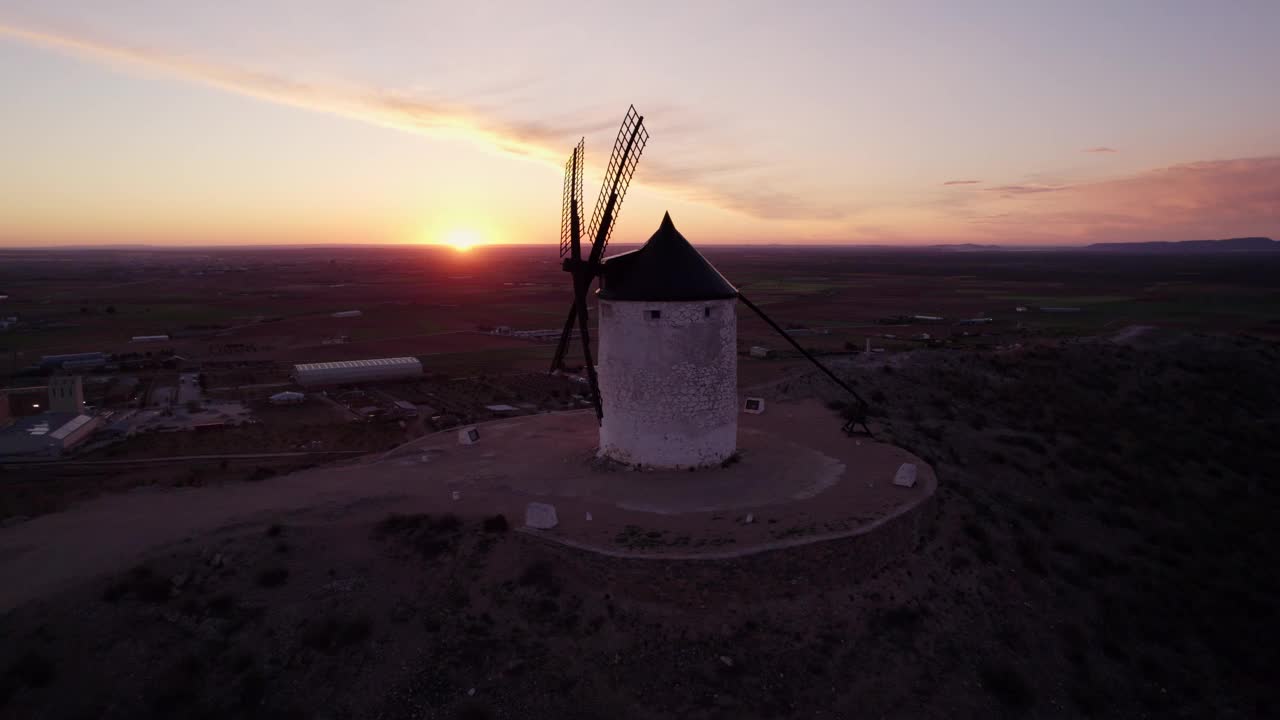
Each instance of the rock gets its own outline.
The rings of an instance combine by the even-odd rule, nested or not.
[[[526,526],[537,529],[552,529],[558,525],[558,519],[555,507],[549,504],[536,502],[527,504],[526,511],[525,522]]]
[[[722,655],[718,657],[722,664],[731,669],[734,665],[733,659],[727,656]]]
[[[456,501],[460,500],[462,496],[460,491],[455,490],[451,492],[451,496],[452,500]]]
[[[585,520],[588,521],[592,521],[593,519],[592,513],[588,511],[588,512],[585,513]]]
[[[743,524],[750,524],[754,522],[754,513],[748,513],[743,520]]]
[[[221,553],[216,553],[209,562],[213,567],[218,568],[222,567],[224,565],[225,561],[224,555]]]
[[[177,573],[171,577],[171,584],[178,589],[182,588],[189,581],[189,576],[185,573]]]
[[[893,482],[895,486],[905,487],[909,488],[915,486],[917,479],[917,466],[913,463],[903,463],[898,469],[895,475]]]

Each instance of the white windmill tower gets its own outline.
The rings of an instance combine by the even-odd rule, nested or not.
[[[609,258],[603,265],[599,295],[599,369],[601,398],[605,411],[600,430],[600,454],[622,462],[657,468],[684,468],[719,464],[737,451],[737,350],[736,289],[680,234],[667,213],[657,231],[642,248]]]

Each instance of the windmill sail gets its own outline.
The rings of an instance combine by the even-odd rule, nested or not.
[[[560,257],[564,257],[573,249],[576,254],[580,241],[582,200],[583,196],[583,181],[582,172],[585,140],[581,139],[566,164],[565,170],[560,245]]]
[[[597,260],[602,256],[611,235],[625,195],[649,136],[643,125],[643,119],[631,105],[619,130],[588,230],[587,236],[593,243],[592,258]]]
[[[643,118],[630,106],[618,134],[587,234],[592,246],[586,259],[581,256],[581,236],[582,170],[585,145],[581,140],[566,164],[561,228],[560,249],[564,269],[573,275],[574,301],[570,308],[551,366],[553,372],[562,369],[576,322],[582,342],[585,364],[597,418],[604,417],[594,364],[591,354],[587,295],[599,272],[601,259],[640,157],[648,138],[648,132],[643,126]]]

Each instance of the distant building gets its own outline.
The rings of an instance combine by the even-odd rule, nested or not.
[[[922,315],[913,315],[912,320],[919,322],[940,322],[944,321],[944,318],[940,316]]]
[[[1015,311],[1020,313],[1027,312],[1028,308],[1025,306],[1016,306]]]
[[[61,366],[61,370],[75,372],[89,370],[108,366],[105,360],[94,359],[70,360],[63,362]]]
[[[332,313],[332,317],[337,318],[354,318],[361,317],[363,313],[359,310],[349,310],[347,311],[341,311]]]
[[[98,428],[99,420],[91,415],[79,414],[49,434],[50,438],[56,443],[58,452],[70,449],[89,437]]]
[[[67,362],[105,364],[108,359],[105,353],[96,351],[42,356],[39,367],[44,370],[52,370],[61,369]]]
[[[987,317],[979,317],[975,318],[962,319],[957,323],[960,325],[972,325],[989,324],[993,322],[993,318]]]
[[[12,417],[16,418],[39,414],[46,411],[48,391],[47,386],[41,385],[39,386],[13,387],[0,389],[0,394],[5,396],[9,404],[9,412]]]
[[[137,343],[166,342],[171,338],[167,335],[141,335],[131,337],[131,342]]]
[[[274,405],[291,405],[300,404],[305,401],[305,394],[293,391],[284,391],[270,396],[269,402]]]
[[[92,435],[101,422],[100,418],[83,414],[45,413],[40,415],[21,418],[8,427],[0,431],[0,457],[45,456],[56,456],[76,446]]]
[[[768,358],[772,355],[772,351],[769,348],[761,346],[751,346],[749,349],[749,356],[756,358]]]
[[[349,361],[300,364],[294,366],[292,377],[295,382],[304,387],[310,387],[396,380],[420,377],[423,373],[422,365],[416,357],[399,357]]]
[[[84,409],[83,388],[81,375],[61,375],[50,378],[48,389],[49,400],[47,410],[56,413],[81,413]]]

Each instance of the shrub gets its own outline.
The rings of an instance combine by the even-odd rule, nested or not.
[[[260,587],[269,588],[277,587],[285,583],[288,577],[289,573],[287,569],[279,567],[275,567],[262,571],[257,577],[257,582]]]
[[[54,664],[46,657],[35,651],[28,650],[16,659],[5,672],[6,679],[21,685],[34,688],[46,687],[51,683],[56,674]]]
[[[520,585],[533,588],[554,596],[559,594],[560,588],[560,582],[554,573],[552,566],[547,561],[536,561],[525,568],[518,581]]]
[[[1019,671],[1011,666],[989,664],[980,669],[979,673],[982,686],[998,700],[1009,708],[1020,711],[1029,709],[1034,703],[1034,696],[1031,688]]]
[[[486,532],[505,532],[509,529],[509,525],[508,521],[503,514],[497,514],[484,520],[482,528]]]
[[[331,617],[316,621],[308,625],[301,637],[303,643],[312,649],[327,653],[362,642],[371,635],[372,625],[369,619],[363,615],[350,618]]]

